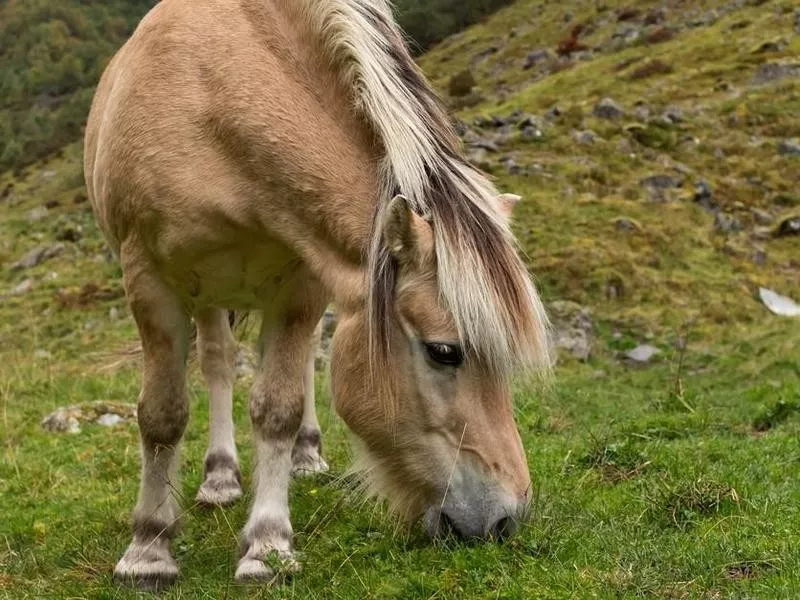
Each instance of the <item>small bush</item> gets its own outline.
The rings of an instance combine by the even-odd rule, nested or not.
[[[448,85],[448,92],[451,97],[463,97],[469,95],[476,84],[474,77],[469,69],[465,69],[452,76]]]

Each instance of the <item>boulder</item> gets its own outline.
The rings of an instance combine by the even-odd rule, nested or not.
[[[594,339],[594,326],[590,309],[570,301],[554,301],[548,307],[548,311],[553,322],[554,331],[553,338],[554,346],[559,350],[564,352],[578,360],[585,361],[590,358]]]

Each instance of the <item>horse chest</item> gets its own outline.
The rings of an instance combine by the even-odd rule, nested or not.
[[[265,244],[256,246],[234,246],[187,259],[172,261],[165,275],[177,292],[193,310],[213,306],[242,310],[266,309],[280,300],[291,287],[296,276],[302,269],[302,261],[282,245]]]

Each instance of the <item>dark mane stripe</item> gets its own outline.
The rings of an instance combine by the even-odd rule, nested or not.
[[[517,252],[513,237],[499,209],[498,194],[487,178],[468,163],[442,103],[413,60],[385,0],[304,0],[309,14],[353,92],[357,108],[378,134],[385,152],[382,168],[382,189],[374,217],[372,240],[367,250],[368,266],[370,345],[374,368],[381,370],[388,361],[397,266],[387,250],[380,226],[387,205],[398,191],[408,198],[417,212],[431,222],[434,231],[439,285],[443,300],[450,311],[466,348],[494,371],[505,372],[517,365],[549,366],[548,322],[544,309]]]

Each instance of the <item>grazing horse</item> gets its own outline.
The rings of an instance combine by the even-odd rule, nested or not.
[[[421,520],[432,537],[449,532],[468,538],[496,538],[512,534],[529,501],[530,478],[511,403],[510,376],[516,367],[538,367],[549,363],[547,319],[507,224],[517,196],[501,194],[467,160],[442,105],[411,58],[386,0],[163,0],[155,6],[108,65],[96,92],[85,135],[85,178],[98,223],[121,263],[125,290],[143,347],[143,380],[137,407],[142,457],[141,485],[132,518],[133,539],[115,569],[117,579],[157,588],[174,581],[179,570],[169,548],[178,523],[178,447],[189,415],[185,379],[192,318],[196,325],[199,362],[210,396],[210,440],[198,502],[223,506],[242,495],[231,411],[235,345],[226,310],[249,310],[261,312],[260,355],[249,404],[255,447],[254,499],[242,536],[236,580],[266,580],[275,575],[265,560],[272,554],[294,567],[288,497],[291,472],[327,469],[320,453],[320,433],[314,412],[311,352],[315,329],[329,301],[341,315],[332,344],[331,383],[336,409],[356,438],[373,487],[404,517]]]

